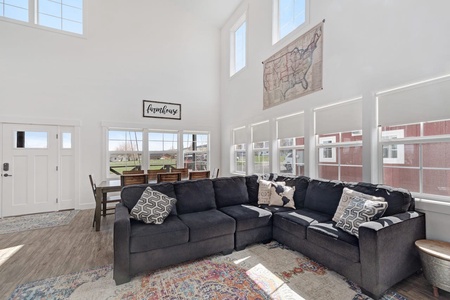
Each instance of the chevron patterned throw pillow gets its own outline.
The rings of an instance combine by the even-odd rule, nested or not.
[[[149,224],[162,224],[166,218],[170,213],[177,200],[159,192],[147,187],[140,198],[135,206],[131,210],[130,214],[134,219],[142,221]]]

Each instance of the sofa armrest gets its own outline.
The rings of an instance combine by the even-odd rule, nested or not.
[[[362,271],[362,286],[363,290],[376,299],[382,295],[388,288],[419,270],[421,266],[418,252],[414,245],[414,241],[425,238],[425,215],[418,212],[411,211],[382,218],[361,224],[359,231],[360,258]]]
[[[131,230],[130,219],[129,213],[127,208],[121,203],[117,203],[115,210],[114,233],[113,237],[114,253],[114,272],[113,277],[117,285],[130,281],[129,267],[130,263],[130,254],[129,247]]]

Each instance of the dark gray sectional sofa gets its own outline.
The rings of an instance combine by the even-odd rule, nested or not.
[[[413,241],[425,238],[425,215],[414,210],[414,200],[408,191],[364,183],[355,184],[332,181],[312,180],[303,176],[294,178],[279,176],[276,181],[285,181],[287,186],[295,186],[294,200],[296,209],[272,206],[258,207],[258,176],[254,176],[234,177],[156,184],[127,186],[122,189],[122,202],[116,206],[116,217],[114,225],[114,279],[117,284],[127,282],[136,274],[218,253],[231,253],[233,249],[240,250],[251,244],[276,240],[343,275],[360,286],[366,294],[378,299],[388,288],[420,269],[420,260]],[[389,205],[383,217],[377,220],[364,223],[359,229],[359,238],[340,229],[332,219],[338,205],[344,187],[368,194],[385,198]],[[161,225],[146,224],[130,218],[129,213],[147,186],[178,200],[176,206]]]

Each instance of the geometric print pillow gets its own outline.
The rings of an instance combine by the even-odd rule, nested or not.
[[[259,183],[258,196],[258,205],[269,205],[270,203],[271,191],[271,187],[275,187],[279,185],[285,186],[285,182],[277,182],[265,180],[260,179],[258,182]]]
[[[379,201],[385,201],[385,198],[381,197],[377,197],[359,192],[356,191],[345,187],[343,190],[341,198],[335,213],[332,219],[333,221],[338,222],[339,220],[342,216],[346,207],[347,207],[350,201],[353,197],[357,197],[362,198],[366,200]]]
[[[375,220],[381,217],[384,213],[388,207],[388,203],[383,201],[376,201],[366,200],[362,198],[358,197],[353,197],[350,201],[348,205],[345,209],[343,214],[336,224],[336,226],[349,233],[358,237],[359,237],[359,226],[363,223],[370,221]]]
[[[130,214],[134,219],[142,221],[146,223],[162,224],[164,220],[170,213],[177,200],[159,192],[152,189],[148,186],[135,206],[131,210]]]

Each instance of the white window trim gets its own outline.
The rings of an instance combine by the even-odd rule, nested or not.
[[[247,64],[247,59],[248,55],[247,50],[247,32],[248,26],[246,26],[245,37],[246,41],[245,54],[245,63],[243,67],[237,71],[236,70],[236,62],[235,41],[235,34],[238,29],[246,22],[247,22],[247,12],[244,12],[241,17],[237,20],[230,30],[230,77],[232,77],[236,74],[239,73],[246,68]]]
[[[279,17],[279,0],[273,0],[273,5],[272,28],[272,45],[274,45],[280,41],[285,39],[293,35],[297,36],[301,30],[302,30],[309,25],[309,22],[310,0],[305,0],[305,22],[294,29],[292,31],[282,38],[280,38]]]
[[[387,157],[388,158],[383,158],[383,163],[386,164],[403,164],[405,163],[404,154],[405,154],[404,149],[404,144],[395,144],[397,148],[397,158]],[[398,130],[382,131],[382,140],[389,140],[393,141],[395,140],[404,138],[404,132],[403,128]],[[389,147],[389,149],[392,149],[393,144],[389,144],[387,145],[382,145],[385,147]],[[388,152],[391,153],[391,151]]]
[[[303,166],[305,165],[304,161],[303,163],[298,163],[297,160],[297,151],[304,151],[305,147],[303,145],[281,146],[281,140],[283,139],[278,139],[277,142],[277,164],[279,169],[281,165],[280,156],[280,151],[285,150],[292,150],[293,155],[292,156],[292,166],[291,172],[286,172],[282,174],[301,176],[298,174],[296,174],[295,169],[296,171],[296,166]],[[301,137],[295,137],[290,139],[294,139],[298,138],[303,138]]]
[[[211,155],[211,150],[210,152],[211,144],[211,137],[210,132],[198,131],[185,131],[181,132],[180,140],[181,146],[180,150],[181,152],[181,156],[179,162],[181,161],[182,162],[182,166],[184,169],[184,160],[185,154],[192,154],[207,153],[207,158],[206,169],[210,171]],[[184,136],[185,134],[194,135],[192,134],[199,135],[207,135],[208,137],[208,145],[207,150],[184,150]]]
[[[81,34],[76,33],[53,28],[37,24],[37,4],[36,0],[28,0],[28,21],[23,21],[10,18],[2,16],[0,16],[0,21],[2,21],[32,28],[42,30],[71,36],[85,39],[86,37],[87,10],[86,5],[86,0],[82,0],[83,2],[83,14],[82,12],[83,18],[83,24],[82,22],[83,33]]]
[[[337,162],[336,151],[336,147],[331,147],[321,146],[319,149],[319,163],[335,163]],[[318,138],[318,144],[320,145],[335,144],[336,142],[336,138],[335,136],[331,136],[329,137],[322,137]],[[331,148],[331,157],[329,158],[324,156],[325,149],[328,149]]]

